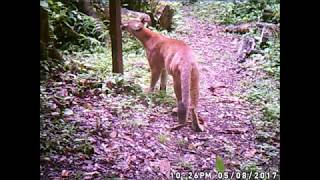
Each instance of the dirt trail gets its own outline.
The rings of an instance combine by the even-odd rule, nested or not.
[[[240,99],[232,95],[235,92],[241,92],[239,83],[246,74],[239,73],[238,63],[234,60],[239,44],[239,36],[223,32],[223,27],[204,23],[186,14],[184,21],[190,32],[189,34],[182,34],[176,38],[183,40],[191,46],[198,58],[200,71],[200,98],[198,112],[206,122],[207,126],[204,132],[196,133],[189,127],[185,127],[177,131],[169,132],[170,128],[177,124],[177,117],[170,112],[157,109],[141,107],[142,111],[135,111],[131,114],[131,120],[142,119],[147,120],[147,125],[135,127],[128,126],[128,122],[121,119],[121,115],[117,114],[117,108],[124,109],[125,114],[126,108],[130,111],[130,105],[124,108],[122,102],[126,95],[120,95],[116,97],[109,96],[104,98],[97,96],[83,98],[75,98],[75,105],[71,108],[74,114],[67,119],[71,122],[75,121],[80,124],[82,133],[90,132],[87,140],[92,144],[94,152],[89,158],[85,158],[81,155],[70,153],[52,158],[53,163],[46,168],[45,176],[60,176],[62,168],[74,172],[86,172],[86,176],[93,177],[123,177],[127,179],[163,179],[170,178],[170,172],[207,172],[214,176],[216,155],[222,156],[227,171],[239,170],[242,163],[257,158],[255,144],[254,129],[248,117],[250,106]],[[101,124],[101,132],[93,132],[98,120]],[[163,133],[167,138],[159,138]],[[167,139],[165,143],[160,143],[160,141]],[[183,11],[188,13],[188,8]]]

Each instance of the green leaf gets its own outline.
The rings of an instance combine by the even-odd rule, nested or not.
[[[223,173],[225,169],[224,166],[224,164],[222,158],[219,156],[217,156],[216,159],[216,170],[219,172]]]
[[[57,2],[58,7],[62,7],[63,5],[63,3],[59,2]]]

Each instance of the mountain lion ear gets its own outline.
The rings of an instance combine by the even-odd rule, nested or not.
[[[141,21],[143,24],[147,25],[151,25],[151,19],[149,15],[147,15],[143,17]]]

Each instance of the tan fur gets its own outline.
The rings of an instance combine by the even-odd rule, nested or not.
[[[173,76],[174,90],[176,95],[178,108],[178,118],[180,123],[183,124],[188,120],[189,109],[192,113],[193,121],[192,126],[196,131],[200,131],[198,118],[196,112],[199,96],[199,71],[191,49],[182,41],[168,38],[152,31],[142,25],[144,24],[139,21],[132,21],[122,25],[122,29],[126,30],[136,37],[144,46],[151,71],[151,81],[149,89],[149,93],[153,91],[156,84],[161,76],[160,89],[166,91],[167,73]],[[190,97],[191,99],[191,105],[190,102]]]

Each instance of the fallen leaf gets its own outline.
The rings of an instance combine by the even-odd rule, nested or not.
[[[92,105],[89,103],[85,103],[84,106],[85,108],[91,110],[92,109]]]
[[[59,159],[59,162],[62,162],[66,160],[66,158],[67,157],[63,156]]]
[[[174,113],[177,113],[178,112],[178,108],[176,107],[172,109],[173,114]]]
[[[89,137],[88,140],[92,143],[96,143],[96,139],[92,137]]]
[[[131,142],[133,142],[135,141],[128,136],[124,135],[122,138]]]
[[[48,161],[50,161],[50,158],[48,157],[44,157],[43,160]]]
[[[130,159],[130,161],[134,161],[138,158],[134,155],[133,156],[129,156],[131,157],[127,159]]]
[[[115,138],[117,136],[117,132],[114,131],[110,133],[110,137],[113,138]]]
[[[84,173],[84,176],[91,176],[101,174],[97,171],[92,171],[94,172],[90,172]]]
[[[149,117],[149,121],[152,122],[154,122],[155,121],[157,117],[153,115],[150,115]]]
[[[121,161],[116,165],[117,170],[118,169],[124,171],[126,171],[130,168],[129,165],[130,162],[128,162],[125,160]]]
[[[65,116],[69,116],[74,114],[72,110],[70,109],[65,109],[64,114]]]
[[[204,142],[197,142],[199,143],[195,143],[194,146],[196,147],[200,146],[204,144]]]
[[[68,177],[69,175],[69,171],[65,170],[62,170],[61,175],[63,177]]]
[[[222,119],[224,116],[224,114],[221,114],[217,116],[219,117],[217,118]]]
[[[171,166],[169,161],[165,159],[166,160],[162,160],[159,162],[160,172],[166,175],[167,178],[171,177],[170,176],[170,172]]]
[[[51,115],[54,116],[58,116],[59,114],[59,112],[52,112]]]
[[[106,86],[110,89],[114,88],[113,87],[113,83],[110,81],[109,80],[106,84]]]
[[[192,143],[188,145],[188,149],[190,149],[191,150],[196,148],[194,144]]]
[[[256,152],[256,149],[251,149],[253,150],[248,150],[250,151],[245,152],[244,156],[247,158],[253,157]]]

